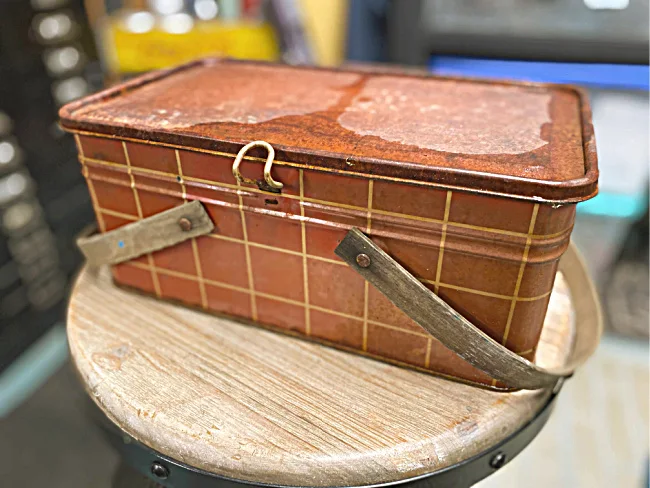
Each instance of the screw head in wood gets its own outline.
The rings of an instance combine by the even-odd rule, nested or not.
[[[151,466],[151,471],[152,475],[158,478],[163,480],[168,478],[169,474],[169,469],[161,463],[157,461],[154,461]]]
[[[359,266],[363,268],[367,268],[370,266],[371,262],[370,258],[368,255],[361,253],[356,256],[356,261]]]
[[[490,466],[494,469],[499,469],[504,466],[505,463],[507,458],[506,457],[505,453],[501,452],[499,452],[493,456],[490,461]]]
[[[191,230],[192,228],[192,223],[188,218],[184,217],[183,217],[179,219],[178,223],[182,231],[186,232]]]

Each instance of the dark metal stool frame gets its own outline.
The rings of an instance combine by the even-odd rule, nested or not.
[[[134,440],[109,421],[93,403],[94,414],[111,444],[118,452],[125,463],[139,473],[163,487],[174,488],[249,488],[256,486],[271,488],[291,488],[286,486],[256,483],[219,476],[184,464],[155,451]],[[535,438],[547,421],[552,411],[559,389],[559,384],[542,409],[526,424],[507,438],[476,456],[438,471],[403,480],[373,485],[366,485],[362,488],[398,487],[403,488],[446,488],[469,487],[492,474],[514,458]]]

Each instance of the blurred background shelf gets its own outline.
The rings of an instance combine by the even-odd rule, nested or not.
[[[450,54],[462,56],[599,63],[647,64],[649,55],[648,42],[648,0],[609,0],[601,1],[577,0],[557,1],[535,0],[466,0],[451,2],[443,0],[410,0],[403,2],[389,2],[389,39],[390,61],[405,64],[425,64],[431,54]]]
[[[64,317],[70,280],[81,264],[81,256],[73,245],[73,237],[94,218],[83,178],[80,172],[73,140],[58,128],[58,107],[67,101],[91,92],[101,86],[93,83],[93,76],[98,70],[92,36],[80,1],[44,0],[22,1],[0,1],[0,372],[6,368],[24,351]]]

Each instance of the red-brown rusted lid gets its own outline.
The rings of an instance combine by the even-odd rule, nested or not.
[[[596,195],[598,172],[589,105],[579,90],[565,86],[456,79],[387,72],[347,71],[209,59],[165,71],[152,73],[72,103],[61,109],[62,124],[66,129],[236,154],[242,145],[254,140],[265,140],[276,148],[276,164],[304,165],[371,177],[383,177],[543,201],[574,202]]]

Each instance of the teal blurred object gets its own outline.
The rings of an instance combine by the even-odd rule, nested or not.
[[[7,368],[0,375],[0,419],[7,416],[35,392],[64,364],[68,357],[68,348],[65,327],[62,323],[54,326],[38,340],[33,344]]]
[[[577,209],[578,213],[587,215],[609,217],[624,219],[637,219],[642,215],[647,208],[647,203],[642,192],[634,194],[621,194],[602,192],[592,199],[578,204]]]

